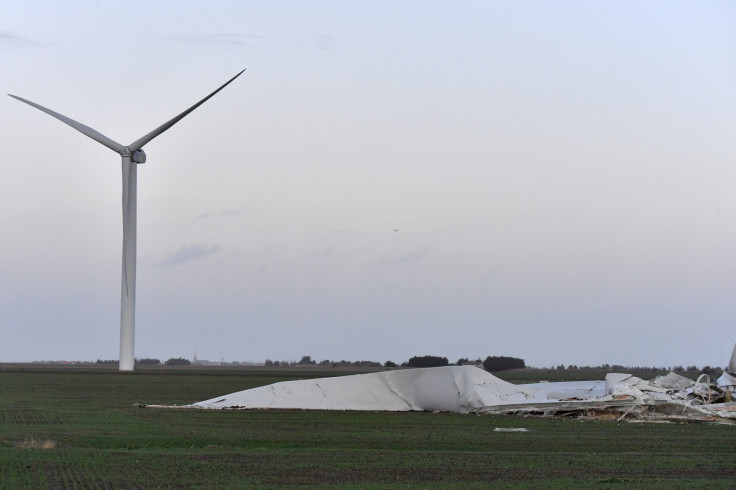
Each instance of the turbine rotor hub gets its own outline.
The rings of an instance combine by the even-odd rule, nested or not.
[[[146,156],[145,152],[141,149],[136,150],[135,152],[131,152],[130,148],[127,146],[121,148],[120,153],[122,157],[129,157],[133,163],[142,164],[146,162]]]

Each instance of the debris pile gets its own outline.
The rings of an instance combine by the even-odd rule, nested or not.
[[[681,420],[726,423],[736,423],[736,403],[728,401],[736,380],[732,371],[728,370],[714,383],[704,374],[696,382],[672,372],[649,381],[627,374],[609,372],[605,380],[515,385],[504,381],[481,369],[471,366],[450,366],[446,367],[411,369],[309,380],[288,381],[234,393],[195,403],[188,407],[214,409],[264,409],[268,408],[333,410],[412,411],[438,411],[462,413],[525,414],[648,421],[666,420],[677,421]]]
[[[728,423],[736,423],[736,403],[730,403],[730,392],[709,379],[707,375],[701,375],[696,382],[672,372],[666,375],[647,381],[628,374],[612,373],[606,375],[604,393],[592,393],[588,396],[575,396],[565,397],[565,390],[554,393],[549,391],[547,402],[484,407],[477,412],[492,414],[527,414],[549,416],[574,416],[579,418],[642,421],[694,421]],[[560,383],[548,383],[555,386]]]

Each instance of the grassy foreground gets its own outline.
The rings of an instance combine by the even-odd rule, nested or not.
[[[0,488],[233,488],[291,486],[374,488],[483,488],[546,487],[653,488],[732,488],[736,481],[736,427],[698,424],[642,424],[533,418],[425,413],[337,412],[270,410],[246,411],[214,411],[138,408],[135,403],[184,404],[282,380],[318,376],[325,373],[237,371],[144,370],[126,374],[102,370],[51,369],[26,371],[6,367],[0,370]],[[525,427],[530,432],[493,432],[496,427]]]

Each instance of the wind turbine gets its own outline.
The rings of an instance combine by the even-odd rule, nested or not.
[[[8,95],[48,114],[77,130],[83,134],[120,154],[122,158],[122,196],[123,218],[123,246],[121,292],[120,347],[119,371],[132,371],[134,367],[135,294],[136,278],[136,233],[137,187],[137,164],[145,163],[146,157],[142,147],[149,142],[170,128],[233,81],[246,70],[243,70],[209,95],[178,115],[126,147],[118,143],[87,126],[28,100],[9,94]]]

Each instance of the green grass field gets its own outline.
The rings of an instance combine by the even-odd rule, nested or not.
[[[23,369],[8,367],[0,369],[0,488],[258,488],[284,486],[360,488],[524,488],[535,487],[666,488],[733,488],[736,483],[736,427],[699,424],[643,424],[535,418],[426,413],[337,412],[272,410],[224,411],[138,408],[136,403],[185,404],[277,381],[326,375],[315,371],[291,371],[152,369],[123,374],[110,370],[74,369]],[[529,433],[493,432],[496,427],[525,427]]]

